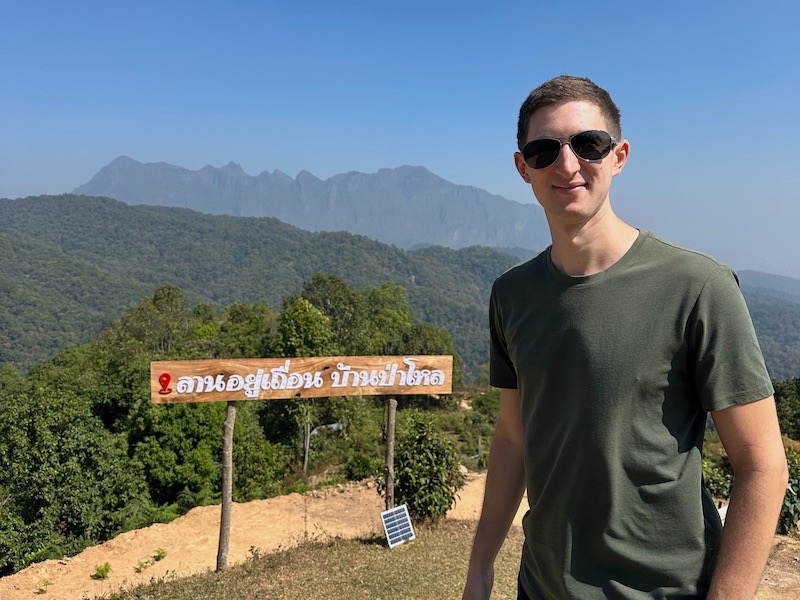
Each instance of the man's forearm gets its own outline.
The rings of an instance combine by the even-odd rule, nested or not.
[[[788,479],[788,470],[773,397],[771,396],[760,401],[732,406],[712,413],[716,428],[734,470],[733,490],[708,596],[708,600],[721,600],[752,599],[754,595],[769,554]]]
[[[493,584],[495,559],[507,535],[519,505],[524,489],[524,466],[520,447],[496,434],[491,446],[483,505],[472,548],[463,599],[474,600],[484,600],[489,598]]]
[[[472,548],[466,582],[462,600],[486,600],[490,597],[494,576],[494,561],[506,537],[522,496],[525,479],[521,417],[521,399],[517,389],[501,389],[501,406],[489,455],[489,462],[482,510]]]
[[[475,540],[470,560],[470,566],[475,565],[479,567],[491,566],[507,535],[521,500],[524,489],[524,467],[521,453],[517,447],[502,438],[495,437],[491,447],[482,512],[477,526]]]
[[[776,525],[786,488],[786,472],[778,467],[775,471],[754,471],[737,474],[734,480],[734,487],[727,513],[722,540],[707,600],[721,600],[752,599],[754,595],[764,569],[774,537]]]

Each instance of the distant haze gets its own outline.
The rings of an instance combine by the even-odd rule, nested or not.
[[[257,176],[248,175],[235,162],[219,168],[208,166],[195,171],[164,163],[144,164],[126,157],[119,157],[101,170],[87,183],[73,190],[77,194],[109,197],[131,204],[146,204],[188,208],[209,214],[260,217],[270,216],[310,231],[347,231],[407,249],[424,245],[439,245],[458,249],[474,245],[535,251],[549,244],[549,234],[543,212],[538,205],[518,203],[474,187],[453,184],[421,167],[404,166],[393,169],[382,169],[373,174],[350,172],[322,180],[304,170],[294,179],[281,171],[263,172]]]

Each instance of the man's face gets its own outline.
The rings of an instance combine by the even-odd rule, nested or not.
[[[551,226],[559,224],[571,227],[589,224],[603,216],[609,209],[609,191],[612,178],[620,172],[627,158],[629,147],[628,142],[624,140],[616,145],[606,157],[598,161],[586,161],[578,158],[568,144],[564,145],[555,163],[542,169],[534,169],[528,166],[520,153],[515,153],[515,164],[522,178],[532,186],[534,194],[544,210]],[[597,104],[581,101],[575,101],[556,106],[548,106],[538,109],[530,118],[526,143],[538,138],[547,137],[567,142],[572,135],[587,130],[608,130],[608,126]]]

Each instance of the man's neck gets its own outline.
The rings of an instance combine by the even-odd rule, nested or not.
[[[550,228],[553,243],[551,257],[556,267],[564,274],[577,277],[595,274],[603,271],[613,265],[631,248],[638,236],[639,231],[625,223],[610,210],[601,219],[578,226],[563,226],[551,223]]]

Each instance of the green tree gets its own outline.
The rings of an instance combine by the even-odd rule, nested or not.
[[[461,369],[461,359],[455,350],[451,336],[446,330],[429,323],[414,323],[409,329],[405,337],[403,353],[411,355],[453,355],[453,385],[457,388],[463,386],[463,377]]]
[[[311,280],[304,283],[301,295],[329,318],[339,352],[345,355],[361,355],[369,352],[368,325],[368,317],[365,298],[350,287],[344,279],[336,276],[318,273]]]
[[[234,479],[233,492],[235,501],[240,502],[274,496],[280,491],[282,482],[289,470],[288,458],[280,446],[267,440],[258,420],[258,402],[239,403],[234,434]]]
[[[141,473],[130,463],[124,436],[108,432],[91,410],[90,402],[68,387],[61,387],[56,376],[62,369],[51,363],[48,368],[41,368],[11,394],[4,395],[0,419],[0,487],[4,492],[10,521],[25,524],[13,542],[25,544],[24,551],[7,543],[6,556],[0,556],[0,569],[19,568],[28,562],[79,550],[88,544],[107,539],[122,527],[126,504],[144,491],[144,480]]]
[[[275,313],[266,302],[259,302],[252,304],[232,304],[224,309],[219,327],[217,356],[231,358],[255,358],[269,356],[271,351],[276,329],[276,320]]]
[[[301,297],[290,300],[279,316],[275,343],[277,355],[287,357],[307,357],[332,355],[336,348],[329,318],[306,299]],[[314,403],[310,400],[269,401],[262,412],[262,419],[266,432],[280,430],[284,439],[302,439],[302,469],[304,478],[307,472],[312,422],[314,421]],[[296,427],[302,429],[302,436],[297,436]]]
[[[403,353],[407,336],[413,322],[413,314],[408,305],[408,297],[406,289],[392,282],[388,282],[379,286],[365,288],[362,293],[366,302],[370,323],[370,341],[369,346],[370,354],[381,355],[397,355]]]
[[[0,576],[4,576],[12,573],[22,567],[25,563],[25,555],[30,546],[30,542],[28,538],[27,525],[22,518],[16,511],[16,507],[13,496],[7,489],[0,485]]]
[[[185,296],[182,291],[174,285],[163,285],[157,289],[151,298],[147,298],[122,318],[119,328],[121,333],[126,334],[129,338],[142,344],[154,355],[167,355],[174,351],[176,345],[187,340],[190,332]]]
[[[277,355],[287,357],[307,357],[332,355],[336,349],[333,332],[330,325],[330,319],[307,300],[303,298],[296,298],[285,307],[278,318],[277,333],[275,344]]]
[[[407,503],[410,514],[417,518],[435,521],[444,516],[455,502],[456,493],[464,484],[464,477],[461,472],[454,441],[445,437],[435,429],[430,421],[418,416],[411,421],[408,433],[399,443],[395,457],[395,496],[398,504]]]
[[[225,403],[189,403],[184,404],[149,406],[136,423],[136,428],[131,433],[134,460],[142,465],[149,487],[151,497],[159,504],[174,502],[185,487],[195,494],[219,490],[221,474],[220,462],[223,424],[225,417]]]

